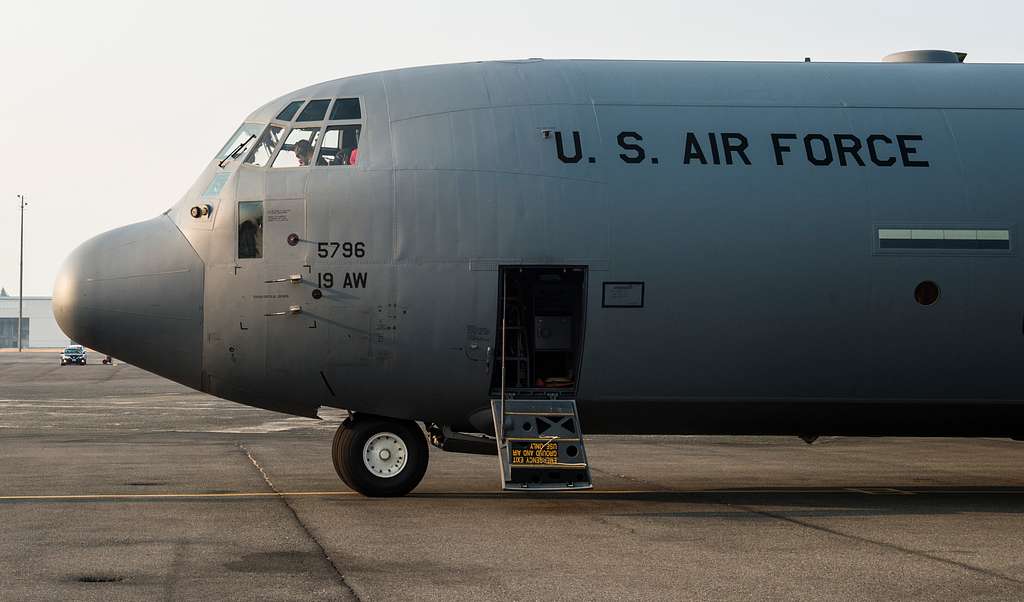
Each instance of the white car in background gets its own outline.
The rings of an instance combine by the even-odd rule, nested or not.
[[[85,349],[82,345],[69,345],[61,352],[60,361],[61,366],[72,364],[86,365],[87,361],[87,357]]]

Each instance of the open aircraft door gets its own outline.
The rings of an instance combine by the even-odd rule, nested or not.
[[[495,362],[492,378],[492,396],[505,391],[524,396],[573,398],[577,389],[581,366],[586,316],[586,292],[587,270],[586,266],[502,266],[500,273]]]

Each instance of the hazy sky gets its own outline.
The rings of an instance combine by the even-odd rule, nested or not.
[[[922,47],[969,52],[968,62],[1024,62],[1020,30],[1024,17],[1024,3],[1013,1],[971,2],[886,0],[773,2],[716,0],[711,2],[567,1],[349,2],[288,1],[48,2],[5,2],[0,56],[0,285],[16,295],[18,272],[18,193],[27,195],[25,294],[49,296],[59,263],[77,244],[107,229],[155,216],[177,201],[247,113],[278,95],[319,81],[388,68],[473,60],[533,57],[572,58],[796,60],[876,60],[891,52]]]

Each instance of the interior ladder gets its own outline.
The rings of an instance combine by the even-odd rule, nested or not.
[[[491,403],[503,490],[528,490],[533,489],[556,490],[592,488],[592,483],[577,412],[575,400],[555,400],[493,399]]]

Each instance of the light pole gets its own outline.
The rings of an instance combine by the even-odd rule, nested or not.
[[[20,239],[19,262],[19,312],[17,326],[17,331],[18,351],[21,352],[23,347],[22,334],[23,306],[23,260],[24,238],[24,209],[27,204],[24,199],[24,195],[18,195],[20,206],[21,217],[20,222]]]

